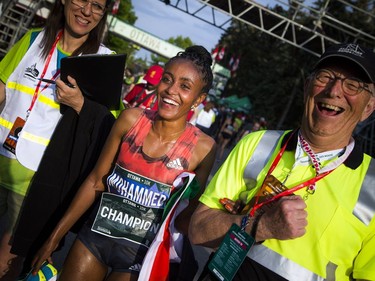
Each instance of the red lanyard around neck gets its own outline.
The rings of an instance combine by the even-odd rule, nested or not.
[[[27,111],[27,118],[30,113],[33,107],[34,106],[39,94],[40,84],[41,86],[42,80],[40,79],[43,79],[46,73],[52,57],[53,53],[54,52],[58,42],[62,36],[63,32],[62,29],[58,34],[46,59],[45,65],[38,83],[35,89],[32,100],[30,106]],[[57,77],[60,71],[58,70],[55,74],[53,78],[53,79]],[[45,85],[45,87],[43,89],[47,87]]]
[[[256,196],[256,199],[254,205],[249,214],[250,216],[254,216],[257,209],[258,209],[263,206],[263,205],[268,204],[284,196],[290,195],[306,186],[310,186],[315,184],[318,181],[333,171],[334,169],[330,170],[320,174],[318,174],[314,177],[289,189],[277,194],[271,198],[263,202],[259,203],[258,204],[261,193],[260,195],[260,190]],[[262,186],[264,185],[265,181],[268,177],[274,170],[279,162],[282,156],[285,151],[286,147],[290,140],[293,135],[294,135],[295,131],[293,131],[291,135],[288,139],[286,143],[284,145],[280,150],[270,167],[264,180],[262,184]]]

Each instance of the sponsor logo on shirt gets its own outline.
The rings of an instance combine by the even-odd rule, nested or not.
[[[178,158],[174,160],[171,160],[169,163],[168,162],[166,166],[169,168],[180,170],[183,170],[183,167],[179,158]]]
[[[32,65],[31,66],[26,68],[25,73],[26,78],[28,77],[34,79],[39,76],[39,72],[36,68],[36,63]]]
[[[141,267],[142,267],[141,264],[138,263],[138,264],[133,265],[128,268],[131,270],[136,271],[140,271]]]

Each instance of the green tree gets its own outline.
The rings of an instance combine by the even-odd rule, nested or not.
[[[117,18],[125,22],[130,24],[134,24],[138,18],[137,17],[135,14],[133,6],[131,0],[121,0],[118,12],[116,15]]]
[[[299,48],[293,46],[254,28],[241,21],[233,20],[230,26],[222,36],[217,45],[226,47],[225,57],[218,63],[227,68],[232,55],[240,56],[239,67],[226,84],[222,97],[236,95],[240,98],[246,96],[250,99],[252,106],[250,113],[254,116],[263,116],[269,121],[268,128],[288,129],[298,127],[303,110],[303,92],[305,80],[313,70],[317,57]],[[313,5],[314,9],[330,16],[324,17],[321,23],[321,31],[327,36],[341,42],[355,42],[373,49],[374,45],[375,24],[374,25],[375,4],[373,0],[331,1],[327,11],[323,9],[328,1],[322,0],[316,0]],[[298,15],[298,21],[301,25],[312,28],[316,26],[317,18],[307,13]],[[285,10],[278,5],[271,9],[278,14],[285,15],[292,14],[293,10]],[[363,134],[362,139],[373,139]],[[373,127],[369,127],[368,131],[373,133]],[[337,24],[333,24],[333,19],[337,19]],[[373,155],[375,151],[366,151]],[[369,132],[368,136],[372,136]]]
[[[105,43],[106,45],[117,53],[124,53],[128,55],[127,62],[128,64],[133,61],[133,57],[135,52],[138,48],[133,43],[121,38],[110,32],[108,32],[107,37]],[[137,18],[131,0],[121,0],[119,8],[118,13],[114,16],[120,20],[132,25],[136,22]],[[111,13],[113,5],[115,1],[112,1],[110,8],[110,13]]]
[[[270,127],[277,127],[282,129],[294,127],[298,125],[303,109],[303,89],[306,76],[312,71],[317,58],[309,53],[295,47],[239,21],[233,20],[230,27],[223,35],[218,44],[226,47],[226,56],[219,63],[226,68],[232,55],[240,56],[240,62],[239,67],[228,82],[222,96],[236,95],[240,97],[248,96],[252,105],[251,114],[266,117],[270,122]],[[351,0],[351,4],[359,9],[348,6],[339,1],[330,2],[328,13],[336,19],[368,34],[375,34],[374,15],[375,3],[371,0]],[[357,34],[353,36],[343,31],[338,31],[337,27],[323,22],[323,31],[328,36],[342,42],[356,42],[369,47],[374,47],[364,37]],[[308,14],[302,14],[297,20],[305,26],[312,26],[314,19]],[[272,10],[282,15],[288,15],[288,11],[279,6],[275,6]],[[326,1],[318,0],[314,3],[315,10],[321,10]],[[367,10],[367,14],[362,12]]]
[[[303,51],[288,44],[282,43],[279,39],[272,37],[245,24],[237,21],[233,21],[231,26],[226,32],[220,40],[219,45],[226,46],[226,54],[222,61],[219,62],[222,66],[227,67],[232,56],[240,57],[240,62],[239,67],[229,80],[223,93],[223,97],[226,96],[236,95],[240,97],[248,96],[252,105],[251,113],[256,116],[264,116],[269,122],[271,127],[279,126],[283,128],[288,128],[298,126],[302,109],[304,73],[306,73],[305,68],[311,68],[313,57]],[[284,113],[287,109],[289,114]],[[285,121],[279,124],[282,119]]]
[[[189,37],[184,37],[180,35],[174,38],[175,37],[171,37],[166,41],[168,42],[183,49],[185,49],[190,46],[194,45],[194,44]],[[151,57],[152,64],[157,64],[164,65],[168,60],[167,58],[157,55],[152,54]]]

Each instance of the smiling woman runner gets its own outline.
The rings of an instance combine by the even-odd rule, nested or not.
[[[72,226],[95,201],[102,194],[98,213],[94,211],[91,217],[83,227],[66,260],[59,280],[127,280],[137,280],[140,268],[145,255],[159,228],[163,210],[175,191],[172,187],[174,181],[183,171],[194,172],[200,187],[198,194],[202,193],[214,161],[216,148],[214,140],[186,121],[190,108],[199,104],[204,100],[212,84],[211,57],[208,51],[200,46],[192,46],[181,52],[167,62],[161,81],[157,87],[158,103],[158,111],[133,108],[122,111],[109,136],[95,168],[84,182],[67,212],[61,220],[34,260],[35,272],[57,247],[60,240]],[[187,234],[191,215],[198,203],[197,196],[190,203],[176,219],[175,226],[180,233]],[[108,268],[112,269],[107,277]]]

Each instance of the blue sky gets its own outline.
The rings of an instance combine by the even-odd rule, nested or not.
[[[204,46],[209,52],[215,47],[224,31],[216,27],[192,16],[173,7],[166,5],[162,2],[157,0],[133,0],[132,2],[136,14],[138,18],[135,24],[135,27],[139,28],[160,38],[166,40],[171,37],[176,37],[180,35],[184,37],[188,37],[196,44]],[[136,55],[142,58],[148,56],[149,52],[145,50],[141,50]],[[189,0],[189,8],[192,3],[195,1]],[[200,7],[202,5],[197,2]]]

